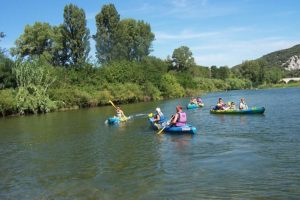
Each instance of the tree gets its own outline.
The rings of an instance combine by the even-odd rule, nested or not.
[[[112,56],[113,48],[116,43],[116,36],[119,20],[120,22],[120,16],[117,11],[114,5],[112,4],[107,4],[109,5],[104,5],[101,10],[96,16],[96,21],[97,33],[93,37],[96,43],[96,56],[98,60],[99,63],[103,64],[107,63],[112,60]]]
[[[24,33],[15,41],[16,47],[12,49],[12,54],[20,57],[33,56],[42,56],[40,55],[48,56],[51,51],[52,44],[53,40],[52,38],[53,34],[53,30],[52,28],[48,23],[36,22],[33,26],[27,25],[25,26]]]
[[[0,32],[0,42],[1,40],[1,39],[5,37],[5,36],[4,32]],[[4,48],[3,50],[0,46],[0,54],[3,54],[4,52]]]
[[[141,21],[137,21],[133,19],[126,19],[119,22],[117,34],[118,39],[115,46],[113,48],[113,58],[120,59],[140,61],[145,57],[149,55],[151,50],[151,44],[154,39],[154,35],[151,31],[150,25]]]
[[[12,69],[14,65],[14,62],[6,56],[0,53],[0,89],[4,88],[15,87],[16,85],[15,79],[13,73],[12,74]]]
[[[72,4],[70,4],[65,6],[64,11],[64,21],[61,27],[63,40],[62,38],[63,49],[65,49],[65,53],[67,58],[66,61],[67,64],[75,66],[79,66],[85,63],[87,60],[90,49],[89,43],[90,33],[87,27],[86,19],[84,10]]]
[[[230,70],[227,66],[223,66],[219,68],[219,74],[218,72],[219,76],[219,80],[220,79],[224,80],[230,77]]]
[[[187,46],[181,46],[173,51],[172,57],[175,68],[179,71],[183,71],[195,65],[194,59],[190,50]]]

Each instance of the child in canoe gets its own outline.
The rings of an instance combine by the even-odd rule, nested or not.
[[[116,109],[116,117],[117,117],[122,120],[126,120],[127,118],[124,113],[121,109],[122,108],[118,107]]]
[[[242,110],[247,110],[248,108],[248,107],[245,101],[245,98],[241,98],[240,104],[239,105],[239,109]]]
[[[222,98],[219,98],[216,107],[215,105],[215,110],[228,110],[229,108],[224,102]]]
[[[160,108],[156,108],[156,114],[154,116],[154,122],[160,124],[162,124],[165,120],[164,114],[162,112]]]

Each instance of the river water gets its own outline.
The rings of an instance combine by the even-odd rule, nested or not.
[[[0,199],[189,199],[300,199],[300,88],[290,88],[288,89],[253,90],[211,93],[203,96],[205,108],[187,111],[189,123],[197,127],[198,131],[196,136],[184,135],[157,135],[150,128],[147,121],[146,115],[159,105],[166,116],[171,116],[175,111],[175,106],[179,103],[186,106],[188,98],[156,102],[122,105],[125,114],[132,115],[133,119],[123,126],[108,126],[104,124],[105,120],[115,113],[111,106],[73,111],[52,113],[45,115],[6,118],[0,120]],[[264,115],[246,115],[242,116],[222,115],[213,115],[209,113],[209,106],[215,104],[218,97],[222,97],[226,101],[232,100],[238,102],[239,97],[245,97],[249,106],[266,106],[266,111]]]

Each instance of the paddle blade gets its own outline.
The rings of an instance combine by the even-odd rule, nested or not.
[[[158,132],[156,133],[159,134],[160,134],[164,131],[165,127],[163,128]]]

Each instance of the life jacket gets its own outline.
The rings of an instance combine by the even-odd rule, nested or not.
[[[187,121],[187,117],[185,112],[179,112],[177,113],[178,115],[177,121],[175,125],[178,126],[185,126]]]
[[[165,121],[165,117],[162,113],[160,116],[159,114],[160,117],[160,121],[159,119],[158,123],[163,123]]]

